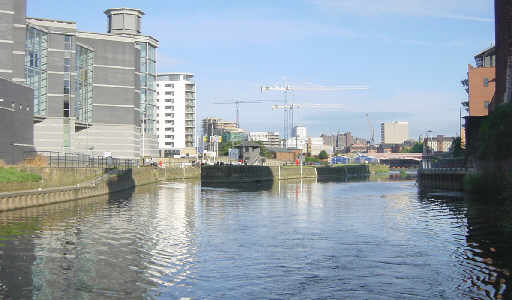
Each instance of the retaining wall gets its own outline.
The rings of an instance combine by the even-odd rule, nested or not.
[[[417,181],[420,187],[421,188],[431,190],[441,190],[460,191],[464,191],[464,176],[469,172],[465,169],[450,169],[433,168],[431,169],[419,169],[418,172]]]
[[[334,167],[322,167],[318,168],[312,167],[304,167],[292,166],[275,167],[261,166],[234,166],[228,165],[226,166],[204,166],[202,169],[201,178],[202,182],[209,183],[240,183],[264,181],[271,181],[295,179],[315,178],[326,177],[340,177],[344,178],[370,175],[368,165],[357,165]]]
[[[17,209],[63,202],[108,194],[130,189],[139,186],[167,180],[198,178],[201,171],[198,167],[161,169],[162,168],[144,167],[124,170],[113,170],[107,171],[99,169],[75,169],[74,172],[70,169],[53,169],[41,168],[39,171],[48,176],[56,176],[57,178],[46,178],[54,184],[60,177],[63,182],[81,182],[68,186],[63,186],[59,187],[19,191],[17,192],[0,193],[0,211],[12,210]],[[93,176],[92,180],[86,180],[82,175]],[[31,171],[40,174],[36,170]],[[95,177],[92,175],[100,175]],[[67,176],[71,178],[64,178]]]
[[[345,165],[347,166],[327,167],[320,167],[315,170],[317,170],[318,178],[342,178],[361,177],[370,175],[370,170],[368,165]]]

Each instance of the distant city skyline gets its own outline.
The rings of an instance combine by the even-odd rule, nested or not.
[[[379,123],[394,121],[409,121],[409,137],[416,138],[429,129],[434,133],[452,136],[459,132],[459,109],[466,96],[459,82],[466,77],[467,64],[474,64],[473,55],[490,46],[494,38],[493,7],[487,0],[420,1],[396,0],[385,1],[369,0],[363,5],[357,0],[325,0],[236,2],[223,4],[202,0],[195,3],[127,0],[88,1],[87,9],[83,9],[83,3],[51,0],[28,0],[28,16],[76,21],[82,31],[106,32],[103,10],[112,7],[130,7],[142,9],[149,16],[144,19],[142,33],[159,38],[158,72],[188,72],[196,74],[198,107],[198,119],[213,116],[235,121],[235,108],[213,105],[215,101],[233,99],[282,99],[277,92],[260,93],[259,86],[266,84],[279,84],[285,77],[293,84],[355,85],[364,84],[371,88],[367,91],[325,92],[296,92],[290,99],[297,103],[342,103],[346,109],[342,111],[299,111],[295,121],[307,127],[310,136],[349,131],[355,136],[369,137],[370,133],[365,113],[369,115],[379,141]],[[282,112],[272,111],[270,103],[264,104],[248,104],[241,107],[241,127],[251,131],[282,131]]]

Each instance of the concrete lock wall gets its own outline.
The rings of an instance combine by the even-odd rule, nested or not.
[[[121,191],[132,189],[136,186],[140,186],[167,180],[198,178],[201,171],[199,167],[178,168],[171,168],[167,169],[148,167],[123,170],[85,169],[72,168],[66,169],[60,168],[24,168],[28,171],[42,175],[44,179],[38,183],[20,184],[17,186],[24,189],[23,191],[13,192],[13,187],[17,184],[4,184],[0,185],[0,211],[3,211],[50,204],[98,196]],[[2,188],[5,191],[8,187],[10,192],[1,192]],[[31,186],[34,190],[25,190]],[[55,185],[60,187],[49,187]],[[42,185],[44,188],[39,189]]]
[[[302,167],[292,166],[278,167],[256,166],[206,166],[202,168],[201,178],[202,182],[209,183],[226,183],[249,182],[296,179],[307,178],[334,177],[341,177],[343,178],[359,176],[366,176],[370,174],[368,165],[354,165],[356,166],[328,167],[315,168],[313,167]]]

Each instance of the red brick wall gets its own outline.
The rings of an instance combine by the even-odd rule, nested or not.
[[[469,93],[469,112],[470,116],[484,116],[488,115],[488,110],[485,106],[484,102],[487,101],[490,103],[494,95],[496,87],[495,76],[496,78],[496,68],[492,67],[485,68],[483,67],[479,68],[475,68],[470,65],[468,67]],[[488,87],[484,86],[484,80],[486,77],[488,80]]]

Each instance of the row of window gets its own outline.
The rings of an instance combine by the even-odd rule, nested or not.
[[[18,108],[20,109],[16,110],[17,106],[15,101],[12,101],[11,104],[11,109],[16,111],[20,111],[21,112],[25,110],[26,112],[30,111],[30,107],[31,106],[27,105],[24,110],[24,107],[22,104],[19,104]],[[0,103],[4,102],[4,100],[2,99],[0,99]]]
[[[170,127],[166,127],[165,130],[166,131],[170,131],[168,132],[174,133],[174,128]],[[159,131],[159,129],[157,126],[156,131]]]
[[[174,84],[165,84],[164,87],[169,88],[174,88]],[[158,85],[157,83],[157,87],[160,87],[159,83]]]

